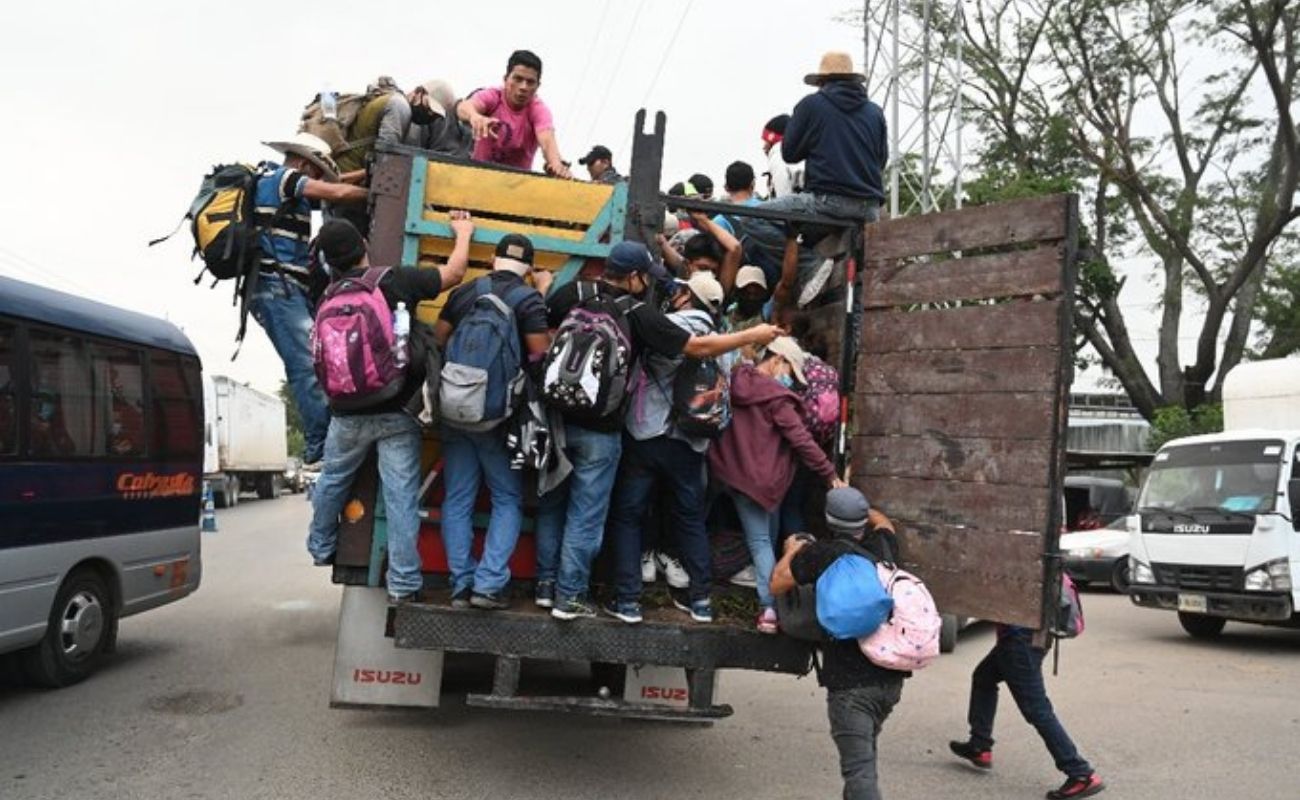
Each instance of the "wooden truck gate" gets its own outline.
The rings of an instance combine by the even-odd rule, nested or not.
[[[851,416],[838,450],[851,458],[851,481],[898,524],[907,565],[928,582],[944,612],[1039,628],[1055,599],[1056,551],[1070,364],[1070,324],[1077,211],[1074,196],[1058,196],[869,224],[846,261],[850,287],[859,264],[865,310],[860,348],[845,350],[846,308],[843,300],[801,313],[829,339],[832,363],[841,364]],[[713,700],[715,670],[732,667],[804,674],[811,664],[808,644],[729,625],[696,626],[648,620],[637,627],[604,618],[561,624],[531,609],[484,613],[418,603],[401,605],[388,623],[398,647],[493,655],[496,659],[492,693],[467,698],[474,705],[677,719],[713,719],[732,712]],[[528,234],[535,244],[537,266],[557,272],[557,286],[603,258],[624,237],[651,241],[669,201],[685,208],[747,216],[773,216],[760,208],[667,197],[658,191],[665,119],[659,113],[653,133],[643,133],[644,112],[638,115],[630,183],[612,186],[569,182],[504,168],[456,163],[408,147],[382,151],[372,174],[372,262],[422,265],[446,258],[451,248],[450,209],[467,208],[476,218],[469,281],[490,266],[493,247],[507,231]],[[648,664],[685,668],[690,689],[689,708],[675,710],[596,697],[518,697],[520,663],[525,659],[586,660],[614,667]],[[373,473],[363,473],[354,492],[373,512],[343,525],[333,579],[338,583],[377,586],[385,554],[384,526]],[[520,546],[513,572],[531,578],[531,547]],[[437,509],[429,509],[420,549],[437,533]],[[843,226],[844,221],[783,214],[782,219]],[[421,307],[420,319],[435,320],[441,300]],[[436,441],[430,441],[425,461],[436,463]]]

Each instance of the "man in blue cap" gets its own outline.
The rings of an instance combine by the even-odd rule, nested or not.
[[[563,620],[595,616],[596,610],[589,597],[590,568],[601,546],[613,485],[621,457],[624,420],[621,412],[599,419],[564,419],[564,451],[573,469],[567,478],[540,498],[536,532],[538,558],[536,604],[552,609],[552,617]],[[671,360],[679,357],[710,358],[747,345],[764,346],[783,333],[776,325],[763,324],[739,333],[693,335],[672,321],[652,302],[645,302],[654,284],[668,276],[663,264],[655,261],[643,243],[627,241],[613,246],[600,281],[574,281],[550,294],[547,304],[549,326],[558,329],[572,310],[580,308],[614,314],[630,345],[633,370],[641,354],[648,350]]]

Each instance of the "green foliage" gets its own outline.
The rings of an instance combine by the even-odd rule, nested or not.
[[[283,380],[277,394],[286,406],[286,432],[289,457],[301,457],[305,448],[305,437],[301,417],[287,380]]]
[[[1147,441],[1147,448],[1153,452],[1168,441],[1182,437],[1219,432],[1223,431],[1223,412],[1221,404],[1205,404],[1189,410],[1181,406],[1166,406],[1157,409]]]

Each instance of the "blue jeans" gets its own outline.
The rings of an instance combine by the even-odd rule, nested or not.
[[[574,469],[566,480],[540,498],[536,528],[536,540],[538,556],[537,579],[557,581],[557,600],[570,600],[588,595],[592,566],[601,545],[612,490],[622,450],[621,433],[592,431],[567,422],[564,427],[566,439],[565,452]]]
[[[642,537],[645,515],[660,480],[669,487],[671,496],[671,517],[684,566],[690,578],[690,596],[692,600],[707,599],[710,593],[711,553],[705,526],[705,457],[680,440],[661,436],[646,440],[625,439],[609,519],[616,594],[620,601],[638,601],[642,591],[641,571]]]
[[[727,488],[728,492],[733,499],[740,522],[756,573],[756,588],[760,605],[765,609],[773,607],[774,603],[769,584],[775,564],[775,547],[779,530],[779,512],[770,512],[738,490]]]
[[[994,743],[992,734],[998,699],[998,683],[1005,682],[1026,721],[1033,725],[1046,745],[1058,769],[1069,777],[1086,777],[1092,773],[1092,767],[1079,754],[1074,744],[1057,718],[1046,692],[1041,670],[1046,650],[1032,646],[1032,633],[1024,629],[1013,629],[1005,634],[1000,632],[994,647],[973,672],[968,720],[970,727],[972,744],[979,749],[991,749]]]
[[[899,679],[857,688],[827,691],[828,714],[831,734],[839,753],[841,774],[844,782],[843,800],[878,800],[882,797],[878,785],[878,737],[884,722],[901,698],[903,681],[900,675]]]
[[[379,472],[386,512],[388,561],[387,585],[390,595],[400,595],[419,590],[422,586],[421,561],[417,548],[419,526],[418,499],[420,472],[421,433],[418,423],[406,413],[395,412],[382,414],[336,416],[331,420],[325,444],[324,466],[313,493],[313,515],[306,547],[314,559],[323,560],[333,555],[336,549],[340,514],[350,494],[354,477],[373,446],[377,447]]]
[[[504,590],[510,579],[509,560],[516,546],[522,523],[522,472],[510,469],[510,458],[505,443],[505,425],[487,432],[467,432],[444,426],[441,431],[445,496],[442,508],[442,536],[451,571],[454,592],[472,589],[481,594],[496,594]],[[471,551],[473,536],[473,516],[480,483],[485,477],[491,496],[491,513],[481,559],[476,566]]]
[[[289,386],[301,418],[305,437],[304,462],[312,463],[321,460],[330,423],[330,410],[315,373],[310,340],[313,321],[313,313],[305,290],[297,283],[280,275],[263,275],[259,276],[256,290],[249,302],[250,313],[267,334],[284,365]]]

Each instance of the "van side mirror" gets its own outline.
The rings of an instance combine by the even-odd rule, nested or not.
[[[1288,496],[1293,529],[1300,531],[1300,478],[1292,478],[1288,483]]]

